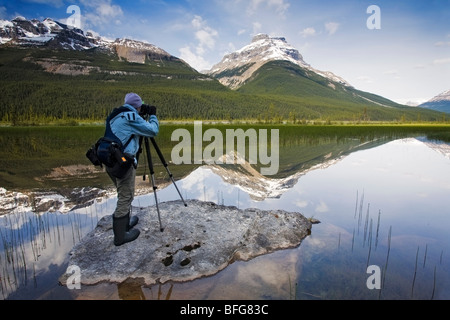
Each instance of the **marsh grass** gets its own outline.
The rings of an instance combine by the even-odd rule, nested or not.
[[[44,259],[56,249],[60,248],[71,247],[80,241],[88,231],[92,229],[104,212],[97,212],[96,208],[89,213],[73,212],[66,213],[54,212],[37,213],[20,211],[5,215],[0,217],[0,289],[1,295],[5,299],[19,288],[30,285],[37,286],[37,278],[45,271],[40,269],[40,261]],[[99,207],[95,204],[94,208]]]
[[[376,228],[373,223],[375,221],[370,216],[370,202],[367,206],[366,215],[364,221],[364,232],[359,238],[356,231],[361,224],[365,193],[363,191],[360,196],[358,191],[356,197],[355,210],[353,214],[356,226],[354,226],[351,241],[351,245],[350,256],[361,254],[361,250],[366,250],[367,257],[366,262],[366,269],[370,264],[382,265],[381,283],[381,287],[378,291],[378,299],[391,299],[396,298],[404,299],[408,297],[406,292],[408,270],[413,269],[413,275],[410,284],[410,288],[409,299],[434,299],[438,280],[438,265],[442,265],[443,255],[444,253],[442,249],[439,255],[436,259],[437,261],[432,270],[427,265],[430,255],[429,244],[425,244],[423,256],[421,272],[418,271],[420,252],[420,248],[418,245],[415,254],[414,268],[406,262],[411,261],[408,257],[409,251],[403,252],[399,252],[395,247],[396,255],[391,258],[393,229],[390,225],[386,236],[381,227],[381,209],[378,210]],[[339,232],[338,239],[342,249],[341,236],[341,232]],[[367,291],[362,297],[370,297]],[[420,291],[415,290],[419,283]],[[383,239],[379,239],[384,234]],[[427,292],[431,295],[427,297]]]
[[[374,212],[371,204],[367,202],[368,198],[364,191],[356,191],[356,199],[353,212],[350,213],[354,221],[347,238],[344,231],[339,230],[335,235],[336,242],[330,245],[330,250],[313,257],[302,268],[302,274],[298,281],[297,298],[302,299],[315,299],[332,300],[336,299],[377,300],[418,299],[422,300],[435,299],[440,289],[440,284],[446,281],[445,273],[448,268],[442,264],[444,253],[442,249],[437,253],[431,250],[431,244],[424,244],[424,249],[419,251],[419,246],[412,250],[410,244],[396,245],[400,243],[392,239],[402,239],[403,234],[395,235],[393,225],[383,225],[382,212],[380,208]],[[369,275],[365,272],[371,264],[380,267],[380,289],[369,289],[366,285]],[[332,249],[336,243],[336,249]]]

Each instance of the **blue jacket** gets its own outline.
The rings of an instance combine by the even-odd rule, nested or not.
[[[125,104],[124,106],[131,110],[128,112],[123,112],[110,121],[111,131],[125,144],[133,134],[135,139],[132,139],[123,152],[135,157],[139,149],[139,138],[140,136],[152,138],[156,136],[159,131],[159,121],[155,115],[150,116],[149,120],[145,121],[138,113],[136,109],[132,105]]]

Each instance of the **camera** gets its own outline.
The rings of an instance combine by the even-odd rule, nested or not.
[[[142,104],[141,108],[140,109],[139,115],[144,118],[148,116],[155,115],[156,115],[156,106],[151,106],[146,104]]]

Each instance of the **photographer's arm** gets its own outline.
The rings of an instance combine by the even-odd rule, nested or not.
[[[135,122],[130,123],[133,128],[134,133],[139,136],[148,137],[156,137],[159,132],[159,122],[156,116],[155,115],[151,115],[148,120],[149,121],[144,120],[142,117],[138,117]]]

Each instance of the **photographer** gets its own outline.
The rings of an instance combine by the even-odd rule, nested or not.
[[[159,131],[159,122],[156,116],[156,107],[152,106],[144,105],[141,98],[136,93],[129,93],[125,96],[124,105],[129,111],[120,113],[110,121],[111,130],[124,144],[129,141],[124,151],[124,153],[134,159],[134,165],[130,167],[124,176],[120,179],[113,176],[108,167],[106,170],[117,190],[117,204],[113,216],[114,245],[118,246],[136,239],[139,235],[140,231],[132,228],[138,223],[138,217],[131,217],[131,204],[134,198],[135,188],[135,177],[137,165],[137,160],[136,156],[140,148],[139,137],[155,137]],[[143,118],[148,118],[148,121]]]

